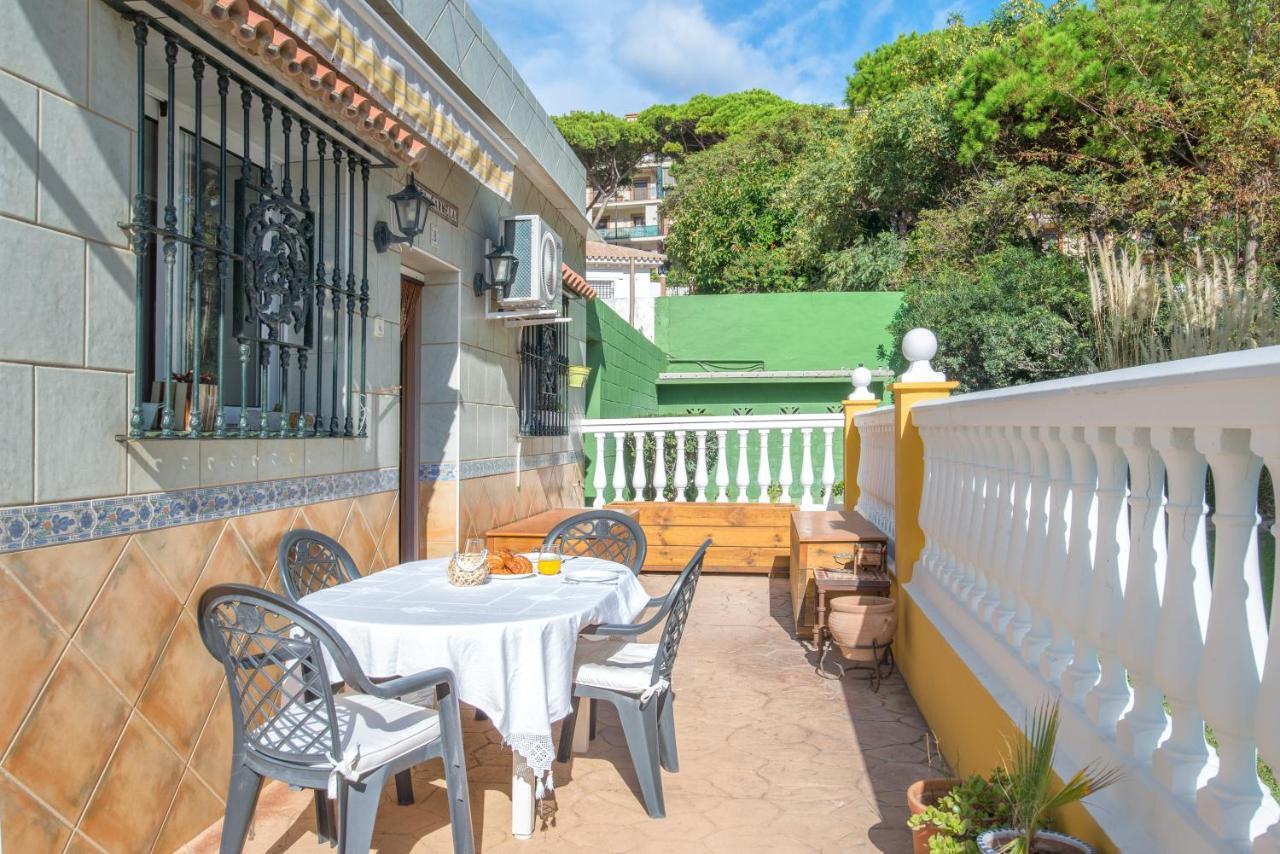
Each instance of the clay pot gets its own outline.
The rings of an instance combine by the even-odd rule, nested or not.
[[[1039,831],[1036,835],[1030,854],[1096,854],[1095,848],[1083,841],[1067,835],[1051,831]],[[1009,842],[1021,835],[1021,831],[1011,828],[1002,828],[984,832],[977,838],[977,845],[982,854],[999,854]]]
[[[907,790],[907,803],[912,815],[920,814],[928,807],[934,805],[961,781],[950,778],[933,778],[914,782]],[[931,823],[912,830],[913,854],[929,854],[929,839],[939,831]]]
[[[882,651],[893,639],[897,621],[896,604],[893,599],[875,596],[850,595],[837,598],[831,602],[827,623],[832,639],[845,657],[853,661],[874,662],[875,654],[871,647],[874,642]]]

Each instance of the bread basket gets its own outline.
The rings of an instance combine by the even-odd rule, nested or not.
[[[462,587],[480,586],[488,582],[490,573],[487,560],[481,561],[477,569],[471,570],[463,568],[459,563],[457,554],[455,554],[448,564],[447,576],[451,585]]]

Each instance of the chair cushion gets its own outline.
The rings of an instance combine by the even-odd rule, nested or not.
[[[580,637],[575,656],[575,683],[632,694],[641,694],[649,688],[651,684],[654,663],[658,648],[657,644],[635,643],[617,639]]]
[[[422,708],[399,700],[380,698],[363,694],[343,694],[333,697],[340,735],[341,757],[357,775],[370,771],[434,741],[441,735],[438,713],[433,709]],[[284,742],[303,753],[329,750],[328,736],[316,740],[315,736],[326,729],[323,716],[310,716],[303,727],[296,727],[299,718],[303,717],[302,709],[295,706],[274,721],[271,727],[282,734]],[[317,767],[328,766],[331,762],[317,762]]]

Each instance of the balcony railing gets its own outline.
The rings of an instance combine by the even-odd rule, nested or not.
[[[1124,781],[1090,798],[1090,810],[1120,850],[1280,851],[1280,808],[1260,780],[1258,760],[1280,766],[1280,632],[1269,632],[1263,590],[1259,529],[1259,470],[1280,473],[1280,346],[924,402],[911,411],[924,443],[924,484],[918,519],[926,541],[905,590],[1014,721],[1047,696],[1062,696],[1059,775],[1096,758],[1123,769]],[[863,466],[877,466],[881,413],[858,416]],[[870,514],[882,510],[884,475],[877,468],[864,487]]]
[[[660,236],[659,225],[654,223],[648,225],[616,226],[598,229],[600,235],[605,241],[616,240],[625,240]]]
[[[611,501],[633,500],[637,501],[795,503],[807,508],[827,506],[831,501],[842,448],[843,419],[840,414],[799,415],[695,416],[683,417],[584,420],[584,445],[590,457],[588,480],[594,490],[593,506],[600,507]]]

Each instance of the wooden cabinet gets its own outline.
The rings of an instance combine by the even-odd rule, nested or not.
[[[851,552],[854,544],[861,542],[888,542],[886,534],[855,511],[825,510],[821,511],[796,511],[791,514],[790,547],[790,593],[797,636],[803,636],[806,631],[811,631],[814,624],[814,570],[838,566],[835,554]]]

